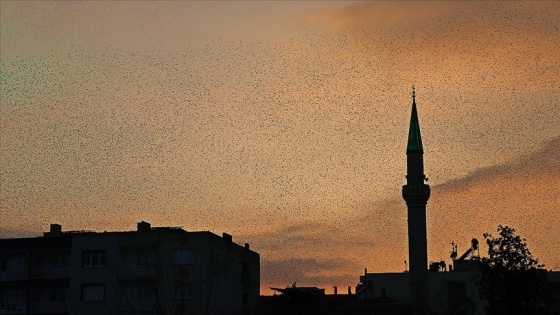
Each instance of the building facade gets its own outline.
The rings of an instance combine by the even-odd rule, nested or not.
[[[140,222],[136,231],[99,233],[90,231],[62,232],[60,225],[53,224],[44,237],[0,240],[0,314],[256,314],[259,295],[260,259],[258,254],[250,249],[248,244],[241,246],[232,241],[232,236],[226,233],[221,237],[210,232],[189,232],[180,228],[166,227],[152,227],[146,222]]]

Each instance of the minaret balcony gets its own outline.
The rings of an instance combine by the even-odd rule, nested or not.
[[[426,204],[430,196],[430,186],[425,184],[420,185],[404,185],[402,189],[402,195],[407,204]]]

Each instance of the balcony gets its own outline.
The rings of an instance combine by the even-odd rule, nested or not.
[[[63,313],[68,312],[68,303],[66,302],[33,302],[35,303],[31,303],[31,313]]]
[[[70,269],[68,268],[35,268],[31,270],[31,278],[34,279],[65,279],[70,278]]]
[[[119,272],[119,278],[155,278],[159,274],[159,270],[157,265],[126,265],[120,267]]]
[[[28,271],[25,269],[22,269],[18,270],[14,270],[0,271],[0,281],[23,281],[28,280]]]
[[[156,299],[151,300],[134,300],[125,302],[120,305],[119,309],[121,314],[160,314],[161,310],[161,306]]]
[[[0,314],[27,314],[26,309],[25,303],[20,303],[15,304],[7,303],[0,303]]]

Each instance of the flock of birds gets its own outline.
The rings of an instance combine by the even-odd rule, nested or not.
[[[502,130],[487,125],[495,121],[508,122],[479,106],[477,102],[497,107],[496,113],[514,115],[519,102],[532,100],[555,119],[559,116],[557,87],[560,67],[552,58],[560,47],[557,22],[533,21],[533,26],[517,25],[518,29],[497,25],[501,17],[487,17],[484,24],[445,24],[432,23],[406,34],[390,28],[373,32],[311,32],[274,41],[209,42],[205,47],[165,51],[128,51],[121,48],[92,50],[79,47],[34,58],[16,58],[1,61],[2,228],[13,233],[31,226],[42,229],[53,220],[68,221],[78,229],[111,229],[120,217],[133,222],[148,218],[160,225],[177,225],[157,220],[165,218],[189,228],[223,228],[247,238],[262,255],[263,283],[294,280],[316,283],[354,281],[364,264],[377,261],[388,264],[407,255],[405,247],[389,252],[393,242],[404,242],[405,212],[387,215],[379,204],[398,195],[404,176],[405,151],[410,105],[409,85],[416,82],[421,126],[431,131],[423,134],[427,150],[446,145],[443,141],[461,141],[471,149],[483,148],[479,141],[498,138]],[[426,156],[432,167],[429,175],[435,179],[462,166],[476,166],[475,153],[465,152],[465,163],[458,162],[460,154],[446,157]],[[373,212],[376,222],[361,221]],[[333,259],[333,250],[340,251],[345,256]],[[500,101],[503,97],[513,102],[510,106]],[[475,135],[478,143],[467,143]],[[456,159],[459,166],[446,163]],[[526,141],[520,133],[518,141]]]

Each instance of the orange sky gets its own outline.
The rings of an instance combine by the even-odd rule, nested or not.
[[[186,229],[231,233],[238,243],[249,242],[261,255],[262,294],[268,286],[283,286],[293,283],[325,287],[355,285],[365,266],[372,272],[402,271],[407,257],[406,206],[399,194],[405,179],[405,151],[411,102],[410,86],[416,84],[418,109],[425,151],[425,167],[433,192],[427,207],[429,260],[448,259],[451,241],[459,242],[459,251],[466,250],[470,240],[503,224],[514,226],[546,268],[559,270],[560,208],[560,90],[560,4],[556,2],[219,2],[0,2],[1,7],[0,208],[0,232],[3,237],[38,235],[56,221],[66,230],[130,230],[142,219],[156,226],[182,226]]]

